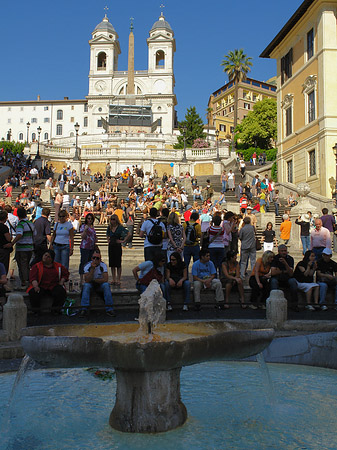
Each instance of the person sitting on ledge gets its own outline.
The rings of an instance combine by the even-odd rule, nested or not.
[[[166,267],[166,279],[165,283],[168,302],[170,303],[170,293],[171,289],[184,289],[184,300],[183,311],[188,311],[188,304],[190,301],[190,282],[188,278],[187,268],[185,263],[182,259],[180,252],[173,252],[170,256],[170,260]]]
[[[90,297],[91,289],[99,293],[103,293],[103,295],[106,307],[106,314],[114,318],[116,314],[113,308],[113,301],[108,279],[108,269],[106,264],[101,261],[101,255],[100,250],[96,248],[92,256],[92,260],[84,266],[84,283],[82,291],[80,317],[83,318],[88,315],[88,310],[87,308],[90,304]]]
[[[224,298],[221,281],[214,277],[216,277],[217,272],[213,263],[210,259],[210,253],[208,249],[201,249],[199,253],[199,259],[193,263],[192,270],[194,290],[194,294],[195,310],[199,311],[201,309],[200,302],[200,294],[202,287],[208,289],[215,290],[215,296],[216,302],[219,308],[224,309]]]
[[[66,298],[66,292],[64,284],[69,278],[69,271],[61,264],[54,261],[55,257],[55,251],[48,249],[42,256],[42,261],[39,262],[33,265],[30,271],[29,276],[30,285],[27,291],[29,294],[31,305],[37,316],[39,314],[40,310],[41,299],[44,299],[46,295],[50,295],[53,300],[52,307],[54,313],[59,314]]]
[[[294,260],[288,253],[287,247],[285,244],[281,244],[278,248],[278,253],[273,259],[271,266],[271,273],[270,290],[277,290],[281,288],[289,288],[291,293],[291,302],[295,310],[298,310],[297,284],[296,280],[293,276],[294,272]]]

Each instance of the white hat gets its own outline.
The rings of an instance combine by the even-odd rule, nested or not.
[[[301,221],[306,222],[310,222],[310,218],[308,214],[302,214],[301,219]]]
[[[79,200],[80,198],[81,197],[77,195],[76,198],[76,200]]]

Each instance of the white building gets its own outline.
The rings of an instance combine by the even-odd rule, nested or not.
[[[75,134],[74,125],[77,121],[80,126],[80,144],[98,143],[101,134],[130,133],[144,132],[161,134],[169,144],[175,141],[173,134],[176,119],[175,106],[177,102],[174,92],[174,79],[173,64],[175,48],[174,32],[162,13],[151,29],[147,40],[148,50],[148,70],[134,70],[134,48],[132,26],[129,41],[129,64],[128,71],[118,71],[118,58],[121,52],[117,33],[106,15],[95,28],[89,41],[90,49],[89,91],[86,99],[70,100],[66,97],[62,100],[45,101],[38,98],[33,101],[16,101],[0,102],[0,138],[7,139],[9,132],[12,140],[30,143],[38,138],[37,128],[41,128],[41,142],[51,141],[58,144],[70,144]]]

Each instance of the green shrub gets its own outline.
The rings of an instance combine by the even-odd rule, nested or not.
[[[266,150],[256,147],[258,148],[252,147],[248,147],[250,148],[244,149],[244,148],[236,150],[236,153],[243,154],[245,162],[246,161],[250,161],[251,158],[255,151],[256,151],[257,158],[261,153],[265,152],[267,157],[267,161],[274,161],[276,158],[277,153],[277,149],[273,148],[273,149]]]
[[[21,154],[22,153],[25,146],[25,143],[23,143],[12,141],[1,141],[0,144],[0,148],[3,148],[4,150],[5,155],[7,151],[11,151],[13,154],[17,154],[17,153]]]
[[[271,177],[276,183],[277,179],[277,163],[275,160],[274,162],[271,169]]]

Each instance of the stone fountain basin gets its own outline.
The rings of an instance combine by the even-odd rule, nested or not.
[[[161,371],[169,370],[212,360],[229,360],[245,358],[262,352],[271,342],[274,336],[274,329],[252,329],[241,324],[237,325],[219,321],[195,322],[167,323],[158,326],[154,331],[154,335],[144,336],[139,335],[137,323],[127,323],[111,325],[65,325],[31,327],[23,329],[21,343],[26,354],[45,367],[56,368],[86,367],[90,366],[109,367],[122,370],[129,370],[142,372]]]

